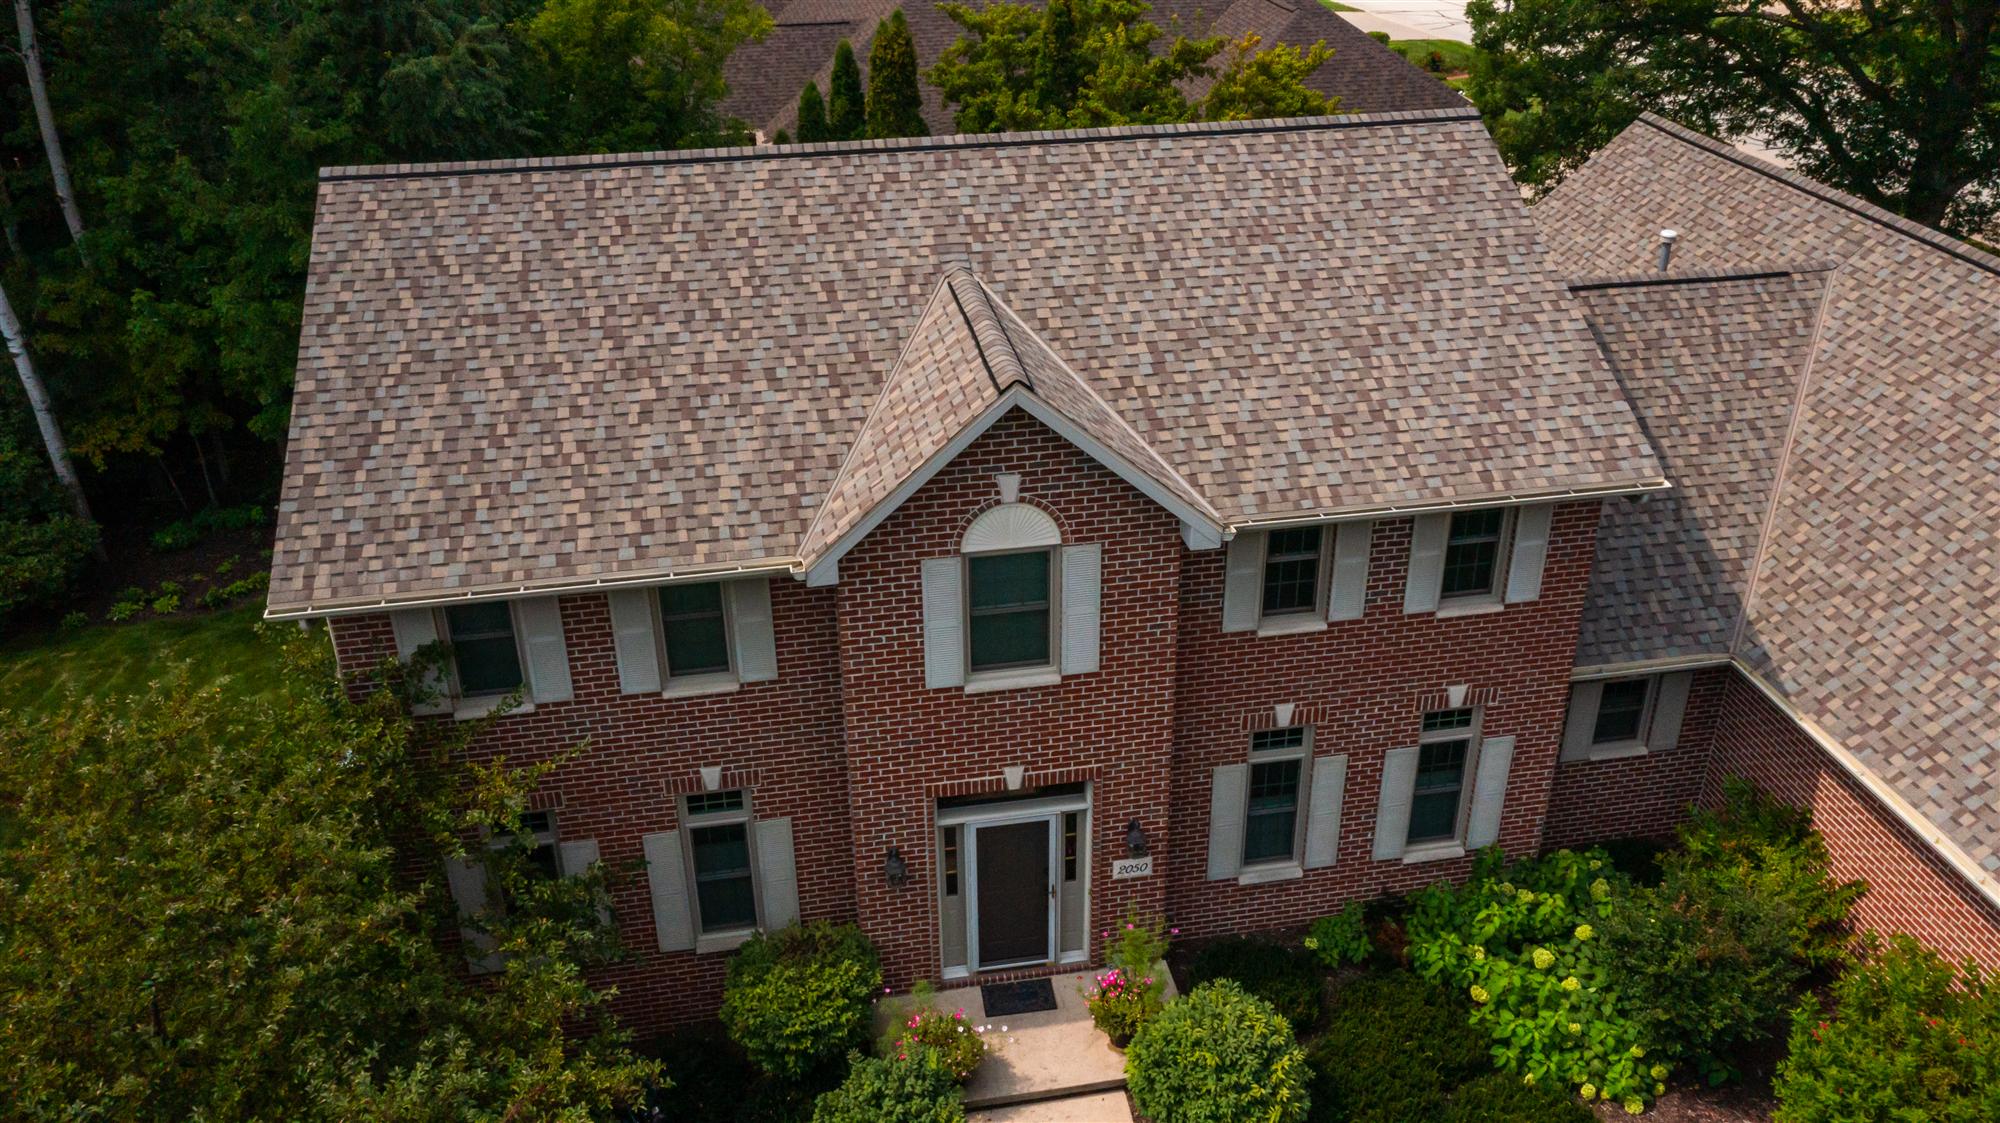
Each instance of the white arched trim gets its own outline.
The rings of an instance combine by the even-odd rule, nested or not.
[[[972,553],[1054,546],[1062,544],[1060,532],[1052,517],[1037,508],[1023,503],[1010,503],[996,506],[979,515],[967,529],[962,542],[962,552]]]

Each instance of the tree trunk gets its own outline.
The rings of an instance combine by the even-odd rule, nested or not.
[[[42,436],[57,479],[70,495],[75,513],[86,522],[94,522],[83,490],[75,471],[61,430],[44,387],[35,369],[26,345],[25,332],[8,299],[4,286],[0,286],[0,333],[11,356]],[[105,557],[101,543],[96,550],[101,560]]]
[[[14,6],[21,43],[21,52],[57,198],[73,240],[82,256],[83,224],[49,98],[46,80],[35,31],[30,0],[15,0]]]

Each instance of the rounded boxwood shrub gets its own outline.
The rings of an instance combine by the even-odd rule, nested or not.
[[[1449,1108],[1436,1118],[1441,1123],[1595,1123],[1597,1116],[1573,1097],[1545,1086],[1530,1085],[1511,1073],[1494,1072],[1467,1084],[1451,1096]]]
[[[791,1082],[805,1081],[869,1040],[871,998],[882,985],[878,954],[857,927],[821,922],[754,936],[729,960],[720,1019],[751,1061],[769,1075]]]
[[[844,1083],[820,1096],[814,1106],[811,1123],[963,1123],[965,1116],[957,1081],[933,1051],[920,1049],[906,1060],[868,1058],[850,1055],[850,1070]]]
[[[1323,976],[1314,953],[1252,938],[1232,937],[1214,940],[1199,951],[1188,969],[1191,988],[1218,979],[1232,979],[1248,992],[1268,1003],[1297,1030],[1304,1030],[1316,1023],[1322,1008]]]
[[[1445,1110],[1446,1092],[1492,1071],[1487,1034],[1471,1024],[1465,1006],[1442,988],[1403,971],[1354,979],[1335,993],[1322,1034],[1312,1043],[1309,1057],[1314,1074],[1312,1119],[1319,1123],[1399,1123],[1437,1119]]]
[[[1308,1117],[1310,1072],[1289,1023],[1269,1005],[1232,981],[1223,978],[1197,987],[1188,995],[1171,1003],[1138,1031],[1126,1054],[1127,1087],[1138,1110],[1156,1123],[1300,1123]]]

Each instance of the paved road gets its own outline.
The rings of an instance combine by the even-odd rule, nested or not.
[[[1394,39],[1448,39],[1470,43],[1471,30],[1466,18],[1464,0],[1341,0],[1348,6],[1360,10],[1339,13],[1364,31],[1387,31]]]

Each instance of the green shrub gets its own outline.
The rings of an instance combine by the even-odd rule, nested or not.
[[[1832,879],[1830,857],[1823,839],[1811,825],[1810,812],[1775,799],[1738,777],[1725,780],[1723,806],[1718,810],[1698,810],[1680,831],[1680,849],[1662,857],[1662,871],[1677,865],[1719,877],[1738,877],[1772,900],[1787,899],[1794,957],[1811,969],[1841,964],[1847,957],[1847,917],[1867,886],[1861,881],[1836,882]]]
[[[1774,1089],[1778,1102],[1775,1123],[1987,1123],[2000,1118],[2000,985],[1969,962],[1959,971],[1906,936],[1897,936],[1887,949],[1848,972],[1831,988],[1832,1012],[1827,1014],[1816,997],[1808,996],[1794,1014],[1788,1058],[1779,1064]]]
[[[803,1082],[868,1041],[871,998],[882,984],[878,954],[857,927],[820,922],[757,935],[741,946],[729,962],[720,1017],[731,1036],[761,1070],[784,1081]]]
[[[1322,1123],[1401,1123],[1434,1120],[1443,1109],[1445,1092],[1492,1069],[1485,1032],[1470,1025],[1465,1004],[1435,984],[1401,971],[1355,978],[1335,993],[1328,1012],[1325,1030],[1310,1046],[1309,1059],[1314,1076],[1311,1118]]]
[[[1158,1123],[1297,1123],[1308,1117],[1310,1072],[1290,1026],[1268,1003],[1247,993],[1233,981],[1222,979],[1195,988],[1189,995],[1171,1003],[1139,1031],[1127,1052],[1126,1067],[1129,1091],[1138,1110]]]
[[[1331,968],[1364,962],[1374,949],[1367,933],[1366,909],[1362,902],[1354,901],[1345,906],[1341,912],[1323,917],[1315,921],[1304,941],[1305,948],[1312,952],[1323,966]]]
[[[1472,1022],[1487,1031],[1498,1066],[1544,1085],[1575,1090],[1586,1099],[1610,1099],[1635,1112],[1660,1091],[1668,1070],[1645,1026],[1630,1014],[1618,985],[1615,959],[1596,929],[1618,910],[1633,908],[1631,887],[1600,852],[1561,851],[1509,867],[1496,849],[1483,850],[1465,887],[1435,886],[1413,897],[1409,927],[1411,963],[1424,977],[1456,988],[1472,1000]]]
[[[1596,1116],[1573,1098],[1546,1087],[1525,1083],[1523,1079],[1508,1073],[1491,1073],[1464,1086],[1451,1096],[1449,1108],[1437,1117],[1439,1123],[1594,1123]]]
[[[213,585],[202,594],[200,602],[204,608],[217,609],[246,596],[265,591],[268,587],[269,575],[265,572],[258,572],[224,585]]]
[[[914,1011],[895,1031],[888,1035],[881,1052],[887,1059],[908,1060],[921,1051],[931,1051],[960,1084],[967,1081],[985,1057],[984,1026],[968,1025],[962,1008],[950,1012],[932,1007]]]
[[[1142,920],[1134,911],[1116,934],[1106,933],[1105,959],[1108,967],[1082,990],[1094,1024],[1117,1044],[1123,1046],[1145,1022],[1157,1014],[1164,1004],[1164,982],[1156,973],[1170,943],[1163,919]]]
[[[164,553],[188,549],[212,534],[260,525],[265,521],[265,510],[254,503],[229,507],[210,507],[202,509],[189,518],[171,523],[151,535],[151,543],[155,551]]]
[[[1297,1030],[1307,1029],[1318,1020],[1323,1000],[1323,977],[1313,953],[1261,940],[1231,936],[1214,941],[1201,949],[1189,967],[1190,988],[1218,979],[1233,979],[1247,992],[1267,1002]]]
[[[923,1050],[906,1060],[888,1060],[851,1055],[849,1072],[843,1084],[819,1096],[811,1116],[812,1123],[962,1123],[965,1117],[960,1090],[948,1069],[933,1052]]]
[[[23,608],[50,609],[65,602],[74,592],[99,539],[97,525],[61,513],[44,519],[17,519],[11,514],[0,518],[0,620]]]

